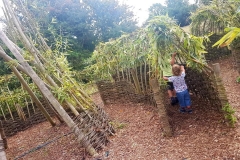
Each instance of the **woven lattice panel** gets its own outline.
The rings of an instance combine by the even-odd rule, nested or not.
[[[185,79],[189,89],[189,91],[197,96],[199,100],[199,103],[203,104],[203,107],[207,107],[216,110],[221,110],[221,104],[218,92],[216,86],[215,79],[213,73],[209,73],[205,71],[200,72],[200,71],[189,68],[186,68],[186,75]],[[148,93],[148,95],[141,95],[135,94],[135,90],[134,86],[130,82],[122,81],[112,83],[110,82],[103,82],[103,81],[97,83],[98,88],[102,99],[105,104],[112,103],[121,102],[125,102],[129,101],[134,102],[139,102],[140,100],[144,100],[151,103],[152,104],[154,104],[154,100],[152,97],[151,92]],[[163,89],[165,93],[166,91],[167,93],[167,89]],[[169,102],[168,98],[167,101]]]
[[[27,118],[25,122],[18,117],[16,112],[13,113],[14,117],[14,120],[10,119],[9,115],[8,117],[7,115],[8,120],[1,119],[2,121],[3,126],[6,137],[8,137],[12,136],[21,131],[23,131],[36,124],[46,121],[46,120],[45,116],[41,113],[39,109],[36,109],[36,110],[35,114],[31,108],[30,111],[30,116],[29,118],[28,113],[25,109],[24,112]],[[50,115],[50,116],[54,116],[54,112],[48,107],[46,107],[46,109]]]
[[[134,85],[126,81],[111,82],[107,81],[100,81],[98,82],[97,83],[98,89],[100,93],[102,100],[104,103],[105,104],[111,104],[121,102],[119,103],[126,102],[132,102],[136,103],[143,102],[150,102],[150,104],[152,100],[151,95],[144,95],[136,94],[135,91]]]
[[[103,109],[97,106],[95,112],[91,112],[87,113],[88,112],[82,112],[81,114],[74,118],[74,121],[77,126],[82,133],[84,133],[85,136],[83,138],[81,142],[83,144],[89,144],[94,148],[97,150],[101,149],[103,145],[104,146],[109,142],[108,138],[109,136],[114,134],[115,132],[113,128],[109,123],[110,121],[108,118],[108,117]]]
[[[215,79],[213,73],[203,72],[205,71],[201,72],[196,70],[190,69],[192,68],[187,68],[186,71],[186,82],[190,91],[191,92],[197,96],[199,97],[199,102],[200,100],[202,104],[206,104],[202,107],[206,106],[210,108],[211,107],[216,110],[221,110],[222,106],[221,107],[221,102],[219,96],[216,86]]]

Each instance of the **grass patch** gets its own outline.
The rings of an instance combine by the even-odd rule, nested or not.
[[[236,122],[237,122],[237,119],[234,115],[235,111],[229,103],[227,103],[222,109],[223,113],[224,111],[224,116],[226,120],[227,120],[231,127],[234,127]]]
[[[81,85],[83,86],[83,90],[89,95],[93,94],[99,91],[98,90],[98,89],[96,84],[94,83],[89,83]]]
[[[238,76],[236,80],[237,83],[240,83],[240,76]]]
[[[116,122],[118,121],[114,122],[110,122],[111,125],[116,129],[122,129],[126,127],[128,125],[126,123]]]

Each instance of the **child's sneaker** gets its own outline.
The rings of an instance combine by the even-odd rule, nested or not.
[[[171,97],[170,101],[172,106],[174,106],[176,103],[177,105],[175,97]]]
[[[192,113],[192,109],[187,109],[187,112],[191,114]]]
[[[177,97],[174,97],[176,104],[180,102],[179,101]]]
[[[184,108],[180,108],[179,112],[180,110],[180,113],[186,113],[186,109]]]

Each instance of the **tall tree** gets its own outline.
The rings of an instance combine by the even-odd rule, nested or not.
[[[129,9],[131,8],[125,4],[121,5],[120,5],[118,0],[83,0],[84,3],[88,6],[90,11],[90,15],[93,19],[92,24],[94,27],[97,38],[99,41],[103,41],[105,42],[112,38],[120,37],[121,36],[123,32],[125,32],[129,33],[133,31],[137,28],[136,26],[137,22],[134,18],[133,12]]]
[[[69,51],[67,57],[72,67],[77,70],[82,69],[84,65],[83,61],[90,56],[93,50],[97,41],[92,24],[92,18],[88,15],[90,15],[86,5],[85,5],[78,0],[29,0],[28,3],[28,7],[31,12],[38,22],[40,29],[44,36],[44,37],[48,39],[48,44],[55,48],[59,47],[59,45],[64,44],[66,49]]]
[[[84,67],[83,60],[89,57],[94,49],[96,44],[101,41],[106,41],[111,38],[115,38],[120,36],[124,32],[131,32],[136,29],[136,20],[133,19],[133,12],[129,10],[129,7],[125,5],[120,5],[118,1],[114,0],[87,0],[83,1],[75,0],[28,0],[28,7],[32,13],[37,19],[40,25],[41,30],[45,37],[49,40],[48,44],[50,45],[54,44],[53,41],[53,37],[57,38],[56,34],[68,40],[64,42],[69,50],[69,55],[67,56],[74,69],[81,69]],[[61,43],[63,42],[61,39]]]
[[[157,4],[153,4],[149,9],[150,15],[149,14],[149,19],[154,16],[169,14],[167,15],[177,20],[177,22],[181,27],[184,26],[189,25],[190,23],[189,19],[190,13],[194,11],[197,7],[197,5],[195,4],[190,4],[188,0],[166,0],[165,3],[166,6],[164,6],[158,3]]]
[[[148,10],[149,10],[149,17],[151,18],[158,15],[165,15],[167,12],[167,7],[162,5],[163,4],[157,3],[153,4]]]

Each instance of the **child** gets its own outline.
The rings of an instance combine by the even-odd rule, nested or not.
[[[176,91],[175,93],[174,87],[172,82],[167,82],[167,87],[168,91],[167,91],[169,96],[171,105],[174,105],[178,103],[178,100],[176,96]],[[171,69],[175,62],[175,58],[177,53],[175,52],[174,52],[171,57],[170,64],[170,65],[165,68],[164,68],[163,72],[163,76],[167,77],[171,77],[172,75],[172,69]]]
[[[173,82],[173,85],[176,92],[177,97],[179,102],[180,108],[180,112],[183,113],[185,112],[192,113],[192,110],[190,106],[191,105],[191,101],[189,93],[187,89],[187,85],[186,85],[184,77],[185,77],[185,71],[184,66],[180,66],[176,64],[175,63],[172,67],[172,70],[173,76],[169,77],[163,77],[164,80],[168,80],[169,82]]]

